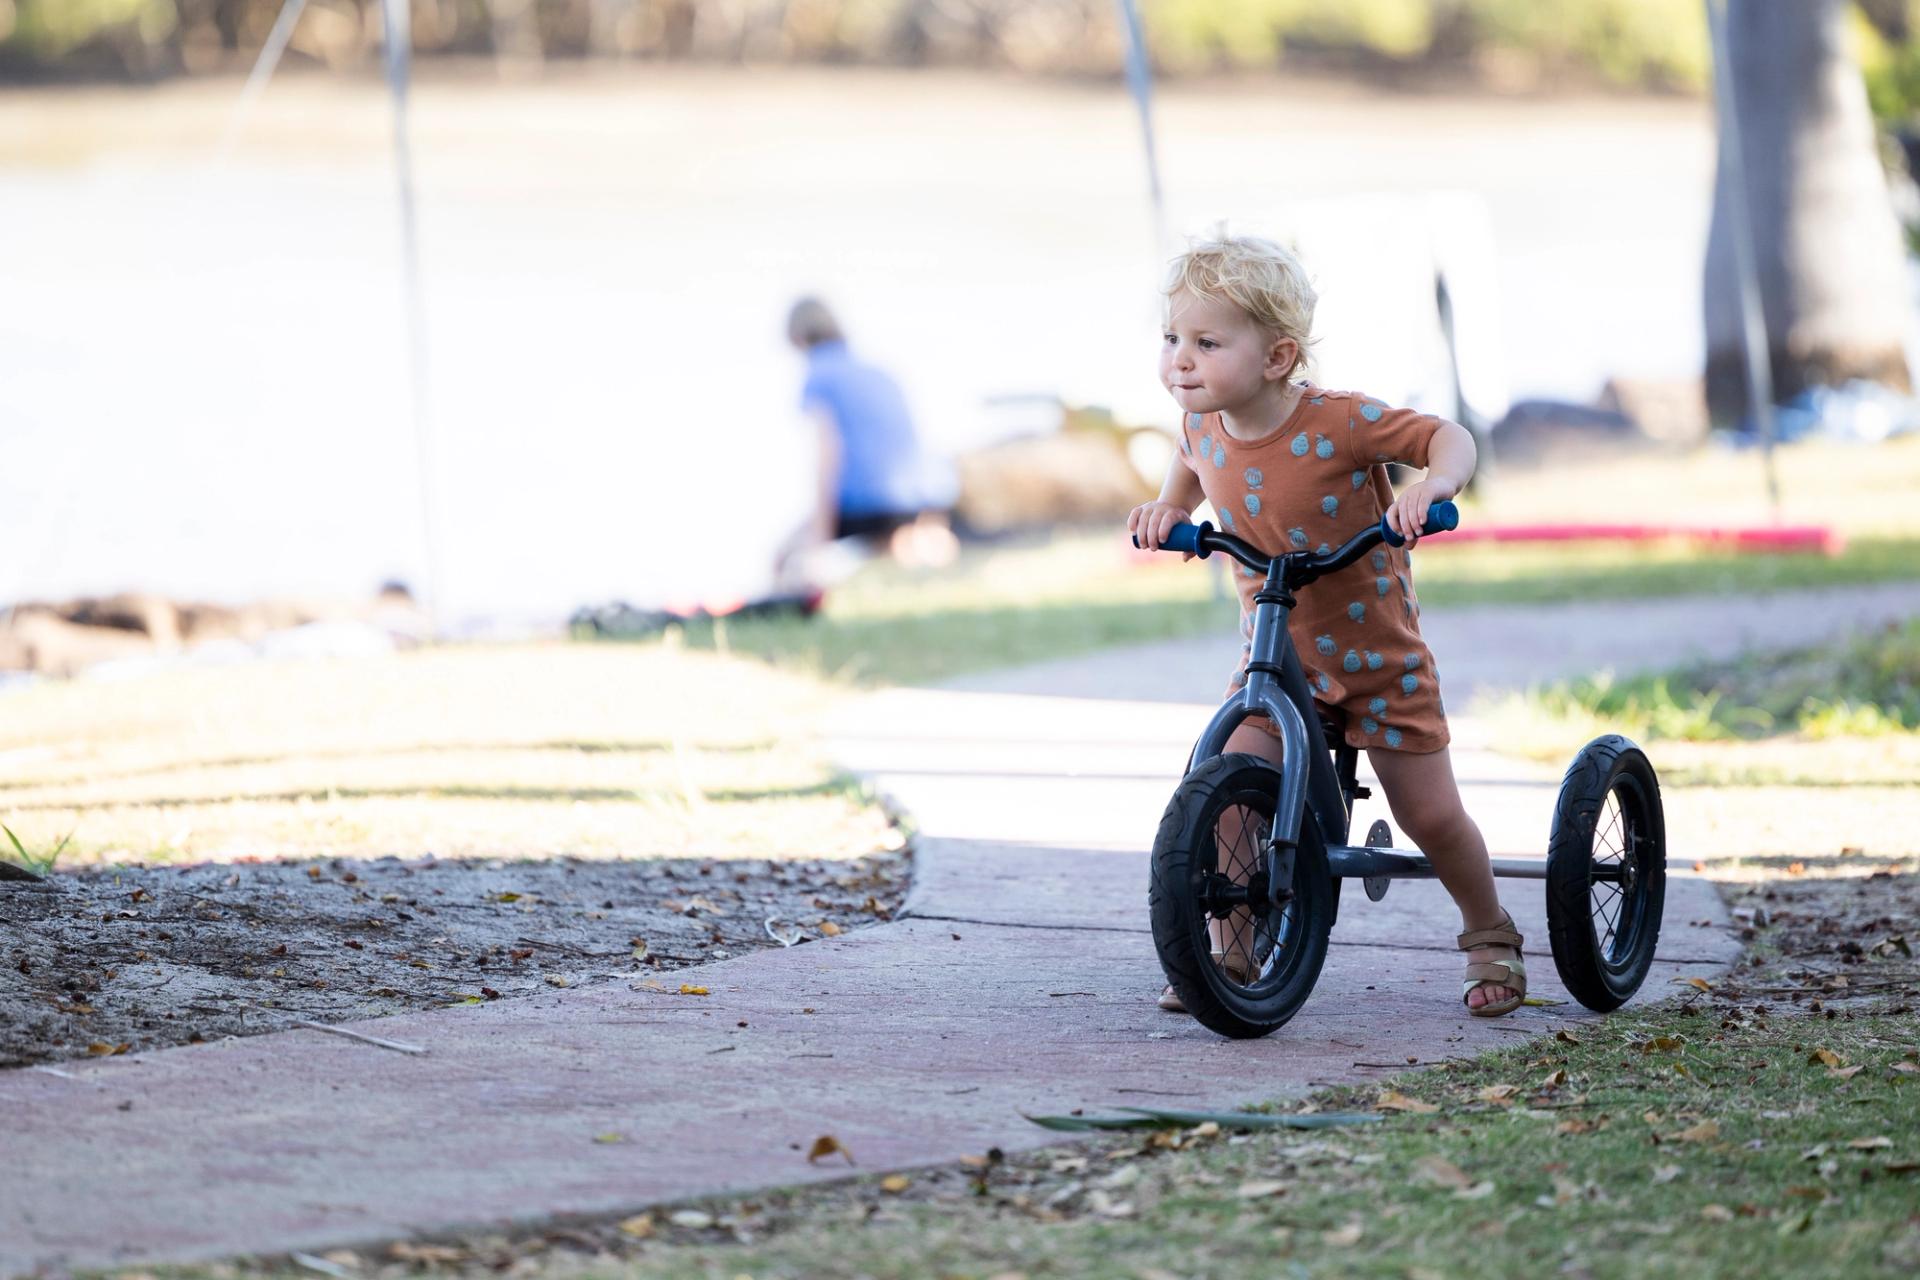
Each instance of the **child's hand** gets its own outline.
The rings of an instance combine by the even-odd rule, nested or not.
[[[1127,526],[1139,546],[1148,550],[1158,550],[1176,525],[1191,520],[1191,512],[1165,500],[1155,499],[1137,507],[1129,514]],[[1183,554],[1183,560],[1193,559],[1193,552]]]
[[[1453,498],[1458,493],[1458,486],[1445,476],[1428,475],[1429,477],[1407,487],[1396,499],[1386,512],[1386,519],[1390,528],[1405,538],[1408,548],[1417,543],[1431,505]]]

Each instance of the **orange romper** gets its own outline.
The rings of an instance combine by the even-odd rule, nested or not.
[[[1179,441],[1182,460],[1196,474],[1221,526],[1271,555],[1287,549],[1328,552],[1379,520],[1394,498],[1383,463],[1392,462],[1425,469],[1430,441],[1444,420],[1407,409],[1390,408],[1356,393],[1329,391],[1309,385],[1283,426],[1255,442],[1237,441],[1225,431],[1218,414],[1187,414]],[[1289,623],[1290,636],[1317,701],[1334,710],[1350,745],[1427,753],[1446,747],[1450,740],[1432,656],[1420,637],[1409,553],[1383,544],[1360,561],[1301,590]],[[1242,637],[1250,637],[1253,598],[1264,577],[1232,561],[1240,600]],[[1247,645],[1228,692],[1244,684]]]

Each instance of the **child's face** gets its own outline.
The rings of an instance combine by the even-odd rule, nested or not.
[[[1169,298],[1169,315],[1163,335],[1159,363],[1160,379],[1178,405],[1188,413],[1232,412],[1249,407],[1276,386],[1283,386],[1294,359],[1296,344],[1290,339],[1275,340],[1232,302],[1181,292]]]

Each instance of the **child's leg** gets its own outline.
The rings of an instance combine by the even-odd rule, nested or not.
[[[1427,856],[1460,912],[1464,931],[1498,927],[1506,917],[1499,900],[1484,838],[1463,806],[1446,748],[1424,754],[1378,749],[1369,750],[1369,760],[1384,789],[1392,814],[1403,832]],[[1484,985],[1467,995],[1472,1009],[1511,998],[1514,992],[1505,986]],[[1468,953],[1469,964],[1513,958],[1511,947],[1478,948]]]

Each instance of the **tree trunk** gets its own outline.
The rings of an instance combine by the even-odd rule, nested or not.
[[[1730,65],[1715,70],[1732,78],[1746,190],[1776,401],[1786,401],[1808,387],[1864,378],[1907,391],[1911,385],[1905,350],[1911,307],[1903,245],[1880,164],[1860,73],[1846,52],[1842,0],[1727,0]],[[1710,414],[1721,425],[1737,421],[1748,412],[1739,289],[1730,213],[1734,192],[1724,147],[1717,172],[1705,274],[1706,385]]]

